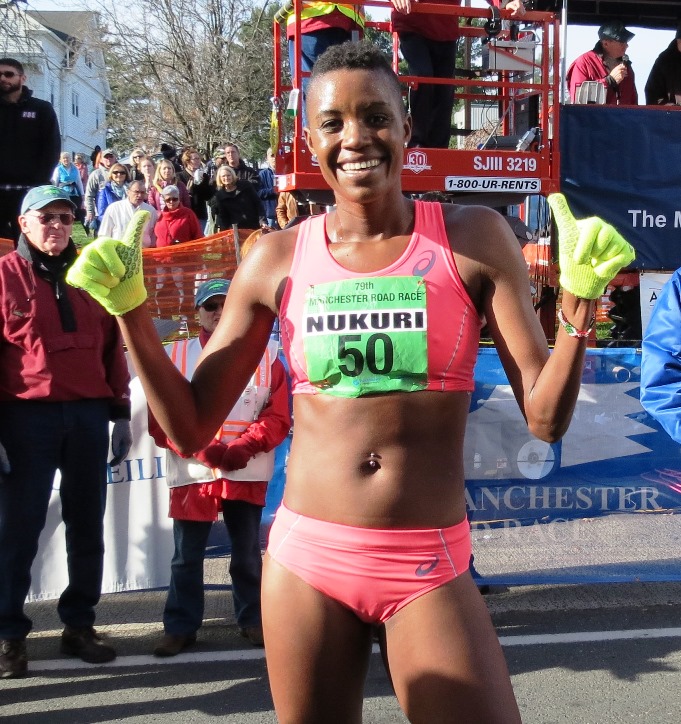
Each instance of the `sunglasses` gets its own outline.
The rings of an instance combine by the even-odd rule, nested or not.
[[[218,310],[218,308],[224,308],[224,302],[213,302],[209,301],[201,305],[204,310],[208,312],[214,312]]]
[[[164,197],[165,201],[168,202],[172,201],[173,202],[177,202],[179,201],[179,197]]]
[[[133,161],[134,160],[138,160],[144,157],[140,155],[136,155],[131,157]]]
[[[46,213],[42,214],[37,214],[33,216],[43,225],[51,224],[54,220],[58,220],[65,226],[72,225],[75,219],[74,215],[70,213]]]
[[[0,71],[0,77],[11,78],[15,77],[19,75],[19,73],[15,71]]]
[[[113,176],[117,176],[121,175],[125,176],[128,174],[124,171],[114,171],[110,173]]]

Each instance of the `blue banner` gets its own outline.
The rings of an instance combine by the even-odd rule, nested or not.
[[[588,349],[579,398],[570,427],[561,442],[549,444],[534,438],[528,431],[495,348],[479,350],[475,373],[475,385],[464,445],[464,469],[469,517],[473,525],[527,525],[559,519],[589,518],[614,513],[659,513],[681,508],[681,449],[642,408],[639,401],[640,369],[640,351],[633,349]],[[283,495],[290,442],[290,436],[277,449],[274,476],[269,486],[263,522],[269,524]]]
[[[660,108],[622,108],[615,106],[565,105],[560,110],[561,187],[577,217],[598,215],[614,225],[636,249],[637,256],[632,268],[654,270],[674,270],[681,266],[681,122],[681,110]]]
[[[549,445],[529,434],[495,348],[480,349],[475,372],[475,384],[464,444],[464,467],[468,513],[473,536],[474,574],[485,583],[522,584],[681,579],[681,570],[676,549],[681,535],[681,449],[639,405],[640,349],[588,349],[579,397],[569,429],[559,443]],[[269,487],[263,519],[263,542],[283,494],[290,443],[288,438],[277,450],[275,475]],[[229,549],[223,526],[216,526],[216,535],[211,537],[212,555],[223,554]]]
[[[571,424],[563,439],[555,444],[544,443],[529,434],[495,349],[482,349],[479,354],[475,375],[476,383],[465,440],[465,474],[469,516],[472,523],[527,525],[559,519],[589,518],[614,513],[659,513],[681,508],[681,465],[680,448],[641,407],[639,400],[640,372],[640,351],[633,349],[592,349],[588,351],[579,397]]]

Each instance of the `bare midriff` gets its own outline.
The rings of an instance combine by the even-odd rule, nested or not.
[[[465,518],[463,463],[464,432],[470,401],[470,392],[421,392],[386,394],[350,399],[322,395],[294,395],[294,437],[288,466],[284,501],[287,507],[306,516],[353,526],[377,528],[442,528],[454,525]]]

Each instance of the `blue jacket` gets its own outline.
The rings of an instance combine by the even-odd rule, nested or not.
[[[681,443],[681,269],[678,269],[663,287],[657,300],[644,336],[642,347],[640,399],[645,410],[658,421],[663,428],[676,442]]]
[[[107,207],[112,203],[126,198],[126,194],[120,197],[115,194],[111,186],[112,182],[108,181],[102,189],[98,192],[96,202],[97,218],[101,221],[102,218]]]
[[[276,207],[278,195],[274,185],[275,181],[275,176],[273,170],[269,167],[259,170],[260,184],[260,188],[258,194],[263,203],[266,219],[276,219]]]

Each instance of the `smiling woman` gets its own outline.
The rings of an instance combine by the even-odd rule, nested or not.
[[[592,236],[579,241],[594,260],[579,266],[566,256],[561,278],[578,281],[563,286],[563,314],[571,326],[560,329],[552,356],[532,305],[526,266],[516,239],[505,219],[489,208],[412,201],[404,196],[400,184],[404,146],[412,131],[397,78],[380,51],[365,42],[333,46],[317,60],[309,85],[307,143],[335,196],[336,208],[290,229],[263,235],[236,271],[219,324],[205,349],[190,383],[182,378],[164,353],[144,304],[131,309],[121,301],[120,324],[155,417],[184,456],[206,445],[243,389],[264,351],[277,315],[292,380],[295,428],[283,501],[271,528],[262,587],[263,625],[270,683],[278,720],[354,724],[361,722],[363,691],[375,628],[380,629],[385,659],[398,700],[410,721],[461,721],[512,724],[520,719],[504,658],[488,613],[468,569],[471,550],[464,495],[463,444],[482,320],[488,325],[523,417],[534,436],[552,443],[567,430],[578,394],[589,323],[606,280],[594,275],[603,260],[592,251]],[[97,247],[86,249],[70,278],[112,307],[116,302],[118,276],[102,283]],[[615,255],[620,239],[600,223],[589,230],[603,235],[608,280],[629,257]],[[574,246],[576,223],[558,198],[561,224]]]

